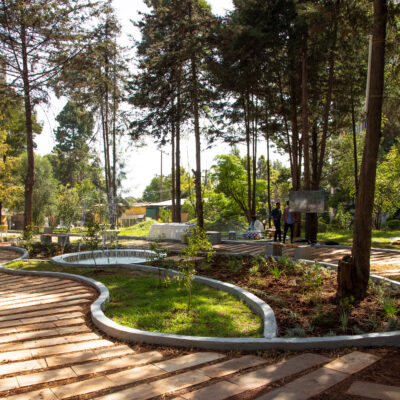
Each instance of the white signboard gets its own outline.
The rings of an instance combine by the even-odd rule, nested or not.
[[[323,191],[317,190],[319,191],[294,191],[290,192],[289,199],[289,208],[291,212],[310,213],[323,213],[325,210],[325,196]]]

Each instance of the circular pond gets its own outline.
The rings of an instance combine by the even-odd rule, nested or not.
[[[104,250],[88,251],[76,253],[71,253],[53,257],[53,262],[63,265],[97,266],[123,265],[132,264],[138,264],[146,262],[155,253],[149,250],[121,249],[116,250]]]

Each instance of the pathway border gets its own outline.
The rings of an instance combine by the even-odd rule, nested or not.
[[[10,270],[4,266],[9,263],[5,263],[0,266],[0,271],[10,274],[19,275],[45,276],[69,279],[85,283],[97,289],[101,293],[91,306],[91,314],[94,324],[101,330],[112,337],[124,341],[183,347],[219,350],[252,351],[272,349],[291,350],[299,351],[310,349],[323,349],[359,346],[359,347],[380,346],[393,346],[400,347],[400,331],[354,335],[323,337],[301,338],[222,338],[182,336],[143,331],[119,325],[105,316],[103,310],[106,302],[109,298],[109,291],[103,284],[92,279],[73,274],[52,272],[39,272],[15,270]],[[150,271],[150,267],[138,264],[129,266],[133,269]],[[10,247],[9,250],[15,250],[15,247]],[[393,282],[400,286],[399,282]],[[118,267],[125,267],[123,264]],[[159,268],[151,267],[157,270]],[[197,277],[203,279],[209,278]]]

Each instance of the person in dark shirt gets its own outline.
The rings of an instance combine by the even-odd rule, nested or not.
[[[274,240],[276,243],[278,236],[279,238],[279,243],[281,240],[281,221],[282,213],[280,209],[280,204],[278,201],[276,204],[276,208],[275,208],[271,211],[271,215],[273,219],[273,221],[275,228]]]

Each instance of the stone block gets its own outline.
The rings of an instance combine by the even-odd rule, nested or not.
[[[278,257],[282,256],[282,244],[279,243],[269,242],[266,245],[266,256],[269,257]]]
[[[207,231],[207,235],[209,240],[213,245],[216,244],[220,244],[221,242],[221,233],[217,231]]]
[[[298,259],[311,260],[313,259],[312,250],[313,250],[312,246],[306,245],[299,245],[301,246],[297,246],[294,250],[294,259]]]
[[[236,240],[236,232],[234,231],[229,231],[228,236],[229,240]]]

